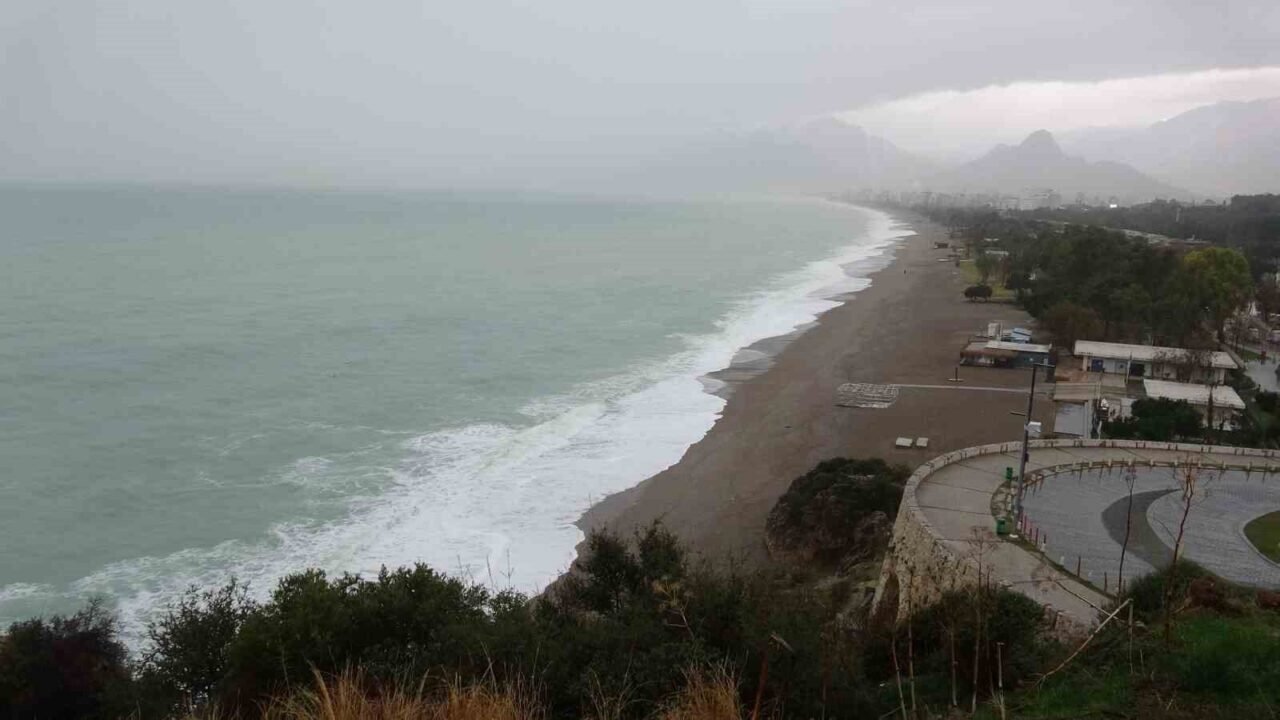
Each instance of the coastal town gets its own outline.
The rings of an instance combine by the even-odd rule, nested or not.
[[[1232,720],[1280,716],[1280,1],[834,2],[340,2],[6,1],[0,13],[0,219],[0,720]]]

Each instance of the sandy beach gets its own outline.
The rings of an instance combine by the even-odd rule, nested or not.
[[[630,490],[610,496],[589,510],[578,523],[584,528],[610,527],[625,533],[658,518],[695,549],[711,557],[758,562],[767,559],[762,534],[768,512],[793,479],[828,457],[876,457],[913,466],[952,449],[1020,437],[1022,418],[1009,413],[1025,408],[1026,394],[973,390],[978,387],[1027,387],[1030,371],[961,367],[962,383],[950,383],[965,340],[995,320],[1009,325],[1030,323],[1030,317],[1013,305],[964,301],[962,273],[933,242],[947,239],[946,229],[915,217],[897,217],[918,233],[899,242],[892,264],[871,275],[872,285],[823,315],[816,324],[784,347],[765,372],[735,382],[719,422],[673,466]],[[847,382],[935,385],[943,388],[902,388],[895,404],[882,410],[836,406],[836,387]],[[898,436],[929,437],[929,449],[895,449],[894,441]],[[1047,421],[1051,403],[1038,398],[1035,418]]]

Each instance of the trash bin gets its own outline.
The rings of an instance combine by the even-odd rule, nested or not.
[[[1012,480],[1014,476],[1014,472],[1012,467],[1007,466],[1005,470],[1005,475],[1004,473],[1005,480]]]
[[[999,517],[996,521],[996,531],[997,535],[1002,536],[1008,535],[1009,531],[1009,526],[1010,524],[1008,518],[1004,517]]]

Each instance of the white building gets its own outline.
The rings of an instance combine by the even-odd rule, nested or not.
[[[1177,401],[1186,401],[1191,405],[1216,428],[1224,426],[1229,429],[1235,429],[1239,415],[1245,408],[1245,404],[1235,390],[1228,386],[1220,385],[1211,387],[1206,385],[1145,379],[1143,383],[1147,397]],[[1212,398],[1213,414],[1209,419],[1210,397]]]
[[[1081,359],[1081,369],[1087,372],[1122,375],[1134,378],[1147,378],[1163,380],[1202,382],[1214,385],[1225,384],[1228,370],[1239,369],[1239,365],[1228,353],[1221,351],[1194,351],[1178,348],[1080,340],[1075,343],[1073,355]]]

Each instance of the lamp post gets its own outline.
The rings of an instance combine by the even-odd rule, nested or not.
[[[1023,515],[1023,500],[1026,464],[1029,453],[1028,445],[1032,428],[1032,413],[1034,402],[1037,372],[1042,365],[1032,365],[1032,376],[1023,426],[1023,433],[1015,497],[1014,522],[1014,529],[1021,527]],[[1046,364],[1042,366],[1049,370],[1055,366]],[[1037,436],[1040,431],[1037,427]]]

